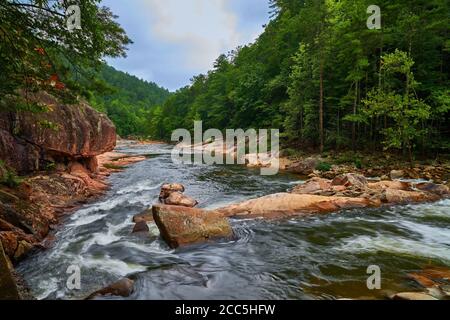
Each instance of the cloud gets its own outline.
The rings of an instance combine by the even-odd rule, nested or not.
[[[134,42],[130,47],[127,59],[111,59],[107,61],[119,70],[123,70],[149,81],[153,81],[172,90],[177,89],[188,84],[190,79],[195,75],[206,72],[212,68],[214,62],[219,55],[234,49],[238,46],[254,41],[263,30],[262,25],[268,21],[268,0],[135,0],[129,1],[103,0],[103,4],[111,8],[113,12],[119,16],[119,22],[125,29]]]
[[[188,67],[192,69],[202,69],[205,71],[211,67],[213,62],[220,54],[238,46],[241,42],[242,38],[237,28],[238,24],[238,19],[235,13],[230,11],[226,4],[227,0],[167,0],[163,1],[159,0],[147,0],[146,4],[150,9],[150,15],[152,16],[151,27],[154,37],[162,41],[173,44],[179,45],[185,54],[185,62]]]

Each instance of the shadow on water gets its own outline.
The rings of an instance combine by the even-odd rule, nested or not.
[[[119,148],[120,152],[146,155],[147,159],[110,178],[112,188],[103,198],[82,208],[68,218],[60,228],[54,246],[46,251],[37,253],[19,265],[18,269],[39,299],[79,299],[127,275],[136,280],[134,294],[128,299],[324,299],[347,298],[384,298],[388,293],[415,289],[414,284],[405,278],[407,273],[421,269],[426,265],[450,265],[450,202],[446,200],[433,204],[414,205],[391,208],[351,210],[335,214],[279,221],[243,220],[231,221],[237,238],[233,241],[223,241],[172,251],[159,237],[158,229],[151,224],[149,236],[132,235],[132,216],[150,207],[157,199],[160,187],[164,182],[179,182],[185,185],[189,195],[199,200],[201,207],[210,208],[290,189],[299,181],[297,176],[281,173],[276,176],[261,176],[258,169],[248,169],[241,166],[176,166],[170,159],[171,146],[149,145],[129,149],[125,147]],[[378,265],[382,272],[382,291],[369,291],[366,286],[367,270],[369,265]],[[81,269],[81,290],[72,291],[66,288],[67,268],[77,264]]]

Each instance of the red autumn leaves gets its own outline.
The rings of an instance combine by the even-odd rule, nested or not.
[[[58,90],[63,90],[65,87],[64,83],[60,82],[57,74],[53,74],[50,76],[49,83],[52,87],[53,87]]]
[[[58,90],[62,90],[65,89],[65,84],[63,83],[59,80],[59,76],[57,74],[53,74],[51,75],[50,75],[49,79],[45,81],[46,83],[47,84],[51,86]],[[46,55],[45,49],[40,47],[38,47],[34,49],[39,55],[44,56]],[[50,66],[51,68],[51,65],[47,65]]]

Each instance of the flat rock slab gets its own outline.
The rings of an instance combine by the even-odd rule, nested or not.
[[[329,213],[343,209],[369,207],[376,207],[381,203],[363,198],[332,197],[300,194],[279,193],[271,195],[218,209],[216,211],[224,216],[229,217],[255,218],[259,217],[266,218],[280,218],[304,214],[325,213]]]
[[[178,206],[160,205],[153,206],[153,213],[154,219],[160,231],[162,237],[172,249],[192,244],[197,244],[219,239],[233,238],[233,232],[229,221],[217,212]]]

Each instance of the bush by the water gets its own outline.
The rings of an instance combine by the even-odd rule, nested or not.
[[[332,168],[331,164],[324,162],[320,162],[316,167],[315,169],[322,172],[326,172],[331,170]]]
[[[0,161],[0,184],[11,188],[15,188],[19,186],[22,182],[22,178],[21,180],[14,171],[14,170],[10,169],[1,159]]]

